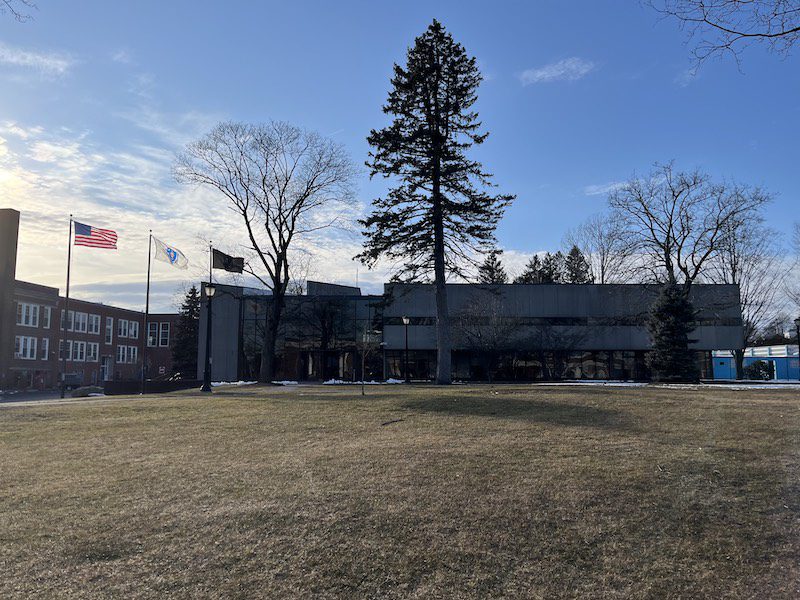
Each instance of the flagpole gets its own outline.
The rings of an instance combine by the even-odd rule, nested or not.
[[[213,257],[213,242],[209,239],[209,280],[205,289],[206,305],[205,355],[204,360],[203,385],[200,390],[205,393],[212,393],[211,382],[211,360],[210,356],[211,348],[212,324],[212,304],[213,290],[212,279]]]
[[[150,291],[151,269],[152,243],[152,229],[149,231],[148,244],[147,274],[146,293],[146,304],[143,331],[142,367],[141,384],[141,394],[144,395],[146,391],[146,374],[147,364],[146,355],[149,342],[149,297]]]
[[[66,378],[67,346],[68,346],[67,339],[69,312],[70,277],[71,265],[71,253],[72,241],[73,215],[70,213],[68,244],[68,258],[66,284],[65,303],[63,325],[64,329],[62,355],[60,395],[61,399],[65,398]]]

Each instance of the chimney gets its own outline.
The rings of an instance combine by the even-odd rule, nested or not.
[[[13,209],[0,209],[0,389],[5,389],[9,363],[13,354],[15,317],[14,295],[18,236],[20,213]]]

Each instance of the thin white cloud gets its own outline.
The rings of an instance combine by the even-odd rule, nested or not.
[[[617,190],[622,188],[625,184],[625,182],[608,182],[610,183],[588,185],[584,187],[583,191],[586,196],[604,196]]]
[[[680,87],[686,87],[692,83],[696,79],[698,75],[695,69],[689,68],[678,73],[673,80],[673,82]]]
[[[0,64],[5,65],[36,70],[42,73],[53,75],[63,75],[76,63],[72,58],[63,54],[32,51],[13,47],[0,43]]]
[[[43,131],[41,127],[35,127],[25,128],[12,121],[5,121],[0,123],[0,133],[13,136],[22,140],[26,140],[32,136],[39,135]]]
[[[545,83],[559,81],[575,81],[581,79],[589,73],[596,69],[595,63],[578,57],[571,57],[541,67],[528,69],[519,74],[519,78],[523,86],[526,86],[539,83]]]
[[[128,51],[124,49],[120,49],[112,54],[111,57],[113,61],[118,63],[125,64],[133,64],[133,59],[131,55]]]
[[[91,131],[72,131],[62,128],[44,129],[21,123],[0,123],[0,131],[13,130],[18,134],[3,134],[4,142],[0,143],[0,207],[16,208],[22,212],[17,274],[20,279],[63,288],[66,256],[66,235],[69,212],[83,223],[115,229],[119,235],[119,252],[75,250],[72,279],[82,298],[140,309],[144,304],[144,276],[148,231],[181,249],[190,260],[190,271],[178,273],[159,264],[153,269],[153,310],[172,310],[174,292],[207,277],[207,239],[213,239],[216,246],[245,256],[249,253],[241,235],[242,224],[221,196],[205,188],[178,185],[173,179],[170,166],[179,143],[196,136],[213,117],[192,111],[170,117],[154,110],[146,114],[153,119],[135,126],[154,135],[152,140],[110,146],[99,142]],[[353,283],[357,266],[351,258],[361,250],[360,237],[342,229],[329,229],[315,238],[300,239],[295,247],[313,255],[313,268],[328,282]],[[361,287],[376,292],[389,275],[382,269],[368,272],[359,266]],[[354,212],[341,216],[346,223],[361,215]],[[234,282],[228,275],[215,273],[221,282]],[[326,222],[331,216],[324,213],[318,217]],[[246,284],[261,287],[257,282],[248,280]]]

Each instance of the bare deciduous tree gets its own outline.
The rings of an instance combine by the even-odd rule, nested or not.
[[[604,284],[623,283],[629,282],[631,276],[633,256],[632,245],[624,234],[623,228],[620,222],[608,215],[597,214],[590,217],[586,222],[566,234],[564,241],[564,248],[577,246],[589,262],[594,283]]]
[[[793,232],[792,245],[794,252],[794,258],[792,268],[794,276],[787,286],[787,291],[790,298],[795,305],[796,311],[800,311],[800,223],[795,223]]]
[[[612,218],[617,219],[622,227],[622,232],[636,256],[638,270],[642,271],[643,278],[658,282],[682,285],[686,293],[703,272],[709,260],[717,250],[726,231],[733,224],[756,217],[757,210],[771,199],[761,189],[732,184],[714,183],[708,175],[699,171],[684,172],[675,170],[672,163],[662,165],[656,164],[655,169],[646,177],[634,177],[610,194],[609,203],[613,211]]]
[[[291,281],[290,249],[297,239],[334,225],[345,207],[353,202],[354,165],[342,147],[312,132],[308,132],[283,122],[275,122],[259,125],[231,122],[223,122],[201,139],[192,143],[177,157],[174,171],[178,181],[209,186],[221,192],[233,210],[241,216],[246,232],[247,244],[257,258],[248,267],[250,272],[273,293],[266,315],[259,379],[268,383],[273,379],[275,367],[275,346],[287,288]]]
[[[4,14],[9,13],[16,21],[23,22],[30,20],[32,17],[29,10],[35,10],[37,7],[35,3],[30,0],[0,0],[0,14]]]
[[[788,53],[800,36],[800,0],[649,0],[649,4],[666,17],[677,19],[683,29],[687,30],[690,37],[698,40],[692,53],[699,63],[710,57],[731,54],[738,61],[740,51],[751,43],[765,43],[773,50],[782,54]]]
[[[783,304],[780,300],[786,277],[786,271],[781,261],[782,255],[778,233],[764,226],[756,219],[732,222],[725,226],[716,254],[709,263],[708,279],[716,283],[735,284],[739,285],[745,347],[753,345],[757,337],[780,312]],[[737,380],[743,377],[744,348],[734,351]]]

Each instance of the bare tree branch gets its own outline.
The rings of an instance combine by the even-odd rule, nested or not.
[[[681,28],[687,31],[690,37],[698,40],[692,53],[698,64],[713,56],[732,55],[738,64],[740,52],[751,43],[765,43],[774,51],[785,56],[800,37],[800,0],[647,0],[648,4],[667,18],[673,18],[679,21]]]
[[[30,20],[33,18],[28,9],[36,10],[38,8],[32,0],[0,0],[0,14],[4,14],[9,13],[17,22],[25,22]]]
[[[621,225],[621,232],[635,254],[637,269],[651,275],[655,281],[683,285],[686,290],[702,275],[707,263],[719,248],[726,233],[730,228],[757,216],[758,209],[772,199],[760,189],[733,184],[711,182],[710,176],[697,170],[689,172],[676,171],[672,163],[657,165],[647,177],[635,177],[609,195],[609,204],[613,210],[612,217]]]
[[[254,254],[255,263],[248,263],[247,270],[270,290],[273,298],[266,316],[266,332],[262,357],[262,380],[271,381],[274,365],[274,350],[284,298],[291,281],[290,251],[295,240],[335,225],[343,211],[349,210],[355,203],[353,184],[355,169],[343,147],[312,132],[303,130],[283,122],[271,122],[261,125],[226,122],[218,124],[206,137],[190,144],[175,160],[174,175],[179,182],[208,186],[220,192],[230,206],[242,219],[248,247]]]

